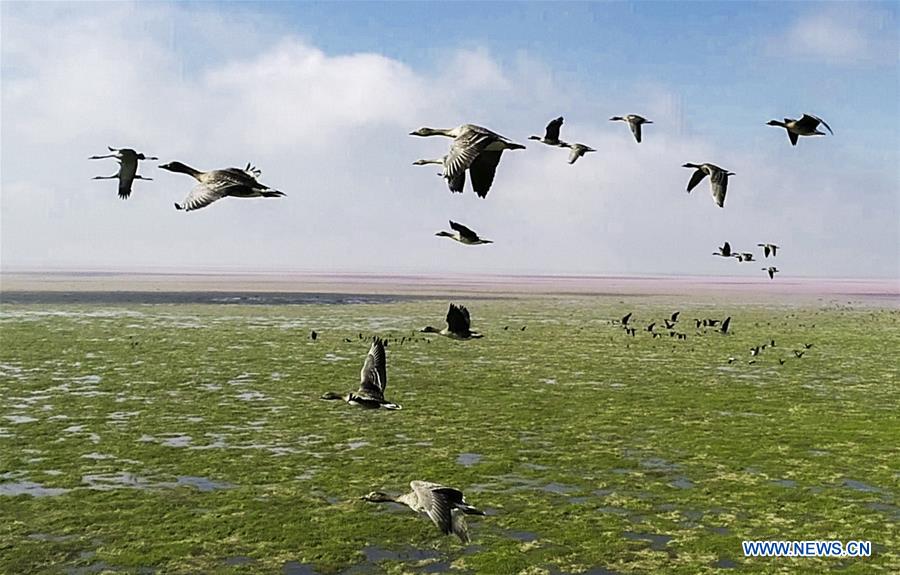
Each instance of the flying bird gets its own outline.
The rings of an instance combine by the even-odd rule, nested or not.
[[[586,145],[580,143],[572,144],[561,142],[559,146],[570,148],[570,152],[568,160],[568,164],[573,164],[586,153],[591,152],[595,152],[596,150]]]
[[[642,137],[641,132],[643,124],[649,124],[653,122],[635,114],[630,114],[623,117],[617,116],[611,117],[609,121],[622,121],[628,123],[631,130],[637,143],[642,142]]]
[[[781,127],[786,129],[789,139],[792,145],[796,146],[799,136],[803,136],[826,135],[817,129],[821,123],[833,136],[833,132],[828,124],[820,118],[812,115],[804,114],[800,119],[794,119],[786,118],[782,121],[774,120],[770,120],[766,125]]]
[[[444,535],[455,534],[464,544],[470,541],[466,522],[465,515],[485,515],[484,512],[466,503],[463,493],[457,489],[429,482],[415,480],[410,482],[411,492],[395,497],[376,491],[365,495],[361,499],[370,502],[392,502],[407,506],[417,513],[425,513]]]
[[[462,193],[465,186],[466,176],[464,171],[460,171],[452,180],[448,181],[448,186],[452,193]],[[437,164],[443,166],[446,170],[446,162],[449,155],[446,155],[441,158],[435,159],[421,159],[413,162],[413,165],[420,165]],[[443,169],[442,172],[436,175],[442,176],[444,175]]]
[[[770,279],[773,279],[775,274],[779,272],[779,271],[776,267],[772,266],[771,266],[767,268],[760,268],[764,271],[767,271],[768,275],[769,275]]]
[[[771,253],[774,258],[777,254],[777,250],[779,246],[769,243],[760,243],[756,246],[764,248],[764,255],[767,259]]]
[[[748,262],[755,261],[752,253],[748,252],[743,252],[739,253],[732,254],[739,262]]]
[[[373,409],[378,408],[383,408],[391,410],[397,410],[402,409],[400,405],[385,400],[384,393],[387,384],[386,355],[383,339],[376,337],[369,350],[360,373],[360,380],[359,389],[355,392],[349,392],[342,395],[332,392],[327,392],[320,397],[324,400],[342,400],[351,405]]]
[[[503,150],[525,149],[524,145],[518,144],[488,129],[472,124],[465,124],[451,129],[436,129],[424,127],[409,134],[424,137],[439,135],[453,138],[449,153],[443,163],[444,169],[442,174],[452,192],[463,192],[460,183],[465,181],[460,176],[461,172],[469,171],[473,189],[479,197],[485,198],[491,187]]]
[[[182,204],[175,203],[175,208],[186,212],[203,208],[220,199],[228,196],[241,198],[262,197],[281,197],[286,196],[283,192],[271,189],[257,181],[262,172],[249,164],[244,168],[231,168],[214,170],[206,172],[197,170],[180,162],[175,161],[158,167],[172,172],[188,174],[199,182],[189,193]]]
[[[730,326],[731,316],[728,316],[722,323],[720,327],[719,332],[723,334],[723,335],[727,335]]]
[[[559,137],[560,129],[563,123],[563,117],[558,117],[548,123],[545,129],[545,135],[542,137],[534,135],[528,137],[531,140],[536,140],[542,143],[552,146],[560,146],[561,144]]]
[[[727,190],[728,177],[735,174],[709,163],[698,164],[690,163],[685,163],[683,167],[696,169],[687,186],[687,192],[690,193],[708,174],[710,177],[710,182],[712,195],[716,203],[720,208],[724,207],[724,203]]]
[[[717,256],[724,257],[732,257],[732,252],[731,248],[730,243],[726,241],[723,246],[717,248],[719,252],[715,252],[711,255]]]
[[[92,179],[119,179],[118,196],[123,200],[129,198],[131,194],[133,181],[137,179],[144,180],[152,180],[152,178],[143,177],[137,174],[138,162],[142,160],[158,160],[158,157],[148,157],[129,148],[118,149],[107,146],[111,154],[90,156],[90,160],[109,158],[116,158],[120,164],[118,172],[111,176],[96,176]]]
[[[633,314],[633,312],[629,312],[629,313],[622,317],[621,322],[623,326],[626,326],[631,318]]]
[[[441,231],[436,233],[435,236],[447,237],[466,245],[470,245],[489,244],[494,242],[491,240],[483,239],[478,236],[476,232],[461,224],[451,220],[449,223],[454,232]]]
[[[419,331],[422,333],[433,333],[454,339],[458,339],[462,340],[480,338],[484,335],[470,330],[471,321],[469,313],[466,307],[457,305],[450,303],[446,319],[447,327],[441,330],[428,326]]]

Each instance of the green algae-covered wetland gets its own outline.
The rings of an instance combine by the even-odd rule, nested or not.
[[[573,297],[463,299],[484,339],[460,342],[416,333],[424,324],[442,326],[446,298],[349,305],[207,305],[3,304],[0,314],[0,573],[204,573],[367,574],[371,573],[548,574],[900,572],[900,315],[895,305],[822,301],[756,304],[671,297]],[[372,490],[402,493],[415,478],[459,487],[487,516],[469,518],[470,545],[442,535],[428,519],[394,504],[376,505],[358,499]],[[387,398],[404,406],[401,411],[367,410],[318,399],[323,392],[354,390],[372,334],[389,338]],[[743,540],[871,540],[874,553],[864,558],[745,558],[740,545]],[[695,325],[694,318],[732,318],[728,336]],[[680,338],[670,337],[662,322],[678,309]],[[632,338],[616,322],[629,310],[638,329]],[[768,346],[753,358],[748,350],[763,343]],[[653,320],[660,337],[643,330]]]

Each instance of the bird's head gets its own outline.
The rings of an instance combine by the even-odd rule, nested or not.
[[[766,123],[766,125],[773,126],[783,127],[784,123],[780,121],[776,120],[771,120]]]
[[[185,173],[191,170],[189,167],[182,163],[177,161],[167,163],[158,165],[158,168],[173,172]]]
[[[693,163],[686,163],[682,165],[682,167],[687,168],[698,168],[699,166]]]
[[[360,500],[371,502],[389,502],[393,501],[393,498],[386,494],[382,492],[377,491],[373,491],[361,497],[360,496]]]
[[[409,135],[414,136],[422,136],[422,137],[435,135],[440,133],[438,131],[432,128],[427,127],[423,127],[409,133]]]
[[[437,236],[442,237],[453,237],[453,234],[449,232],[445,231],[440,231],[434,234]]]

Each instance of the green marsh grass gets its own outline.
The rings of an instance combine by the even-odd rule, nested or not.
[[[167,306],[3,305],[0,327],[0,573],[89,573],[107,571],[171,573],[604,573],[819,573],[833,568],[844,573],[900,573],[900,392],[899,387],[900,313],[893,307],[814,305],[740,305],[675,298],[549,298],[465,301],[483,340],[460,342],[413,333],[426,324],[441,325],[446,300],[343,306]],[[469,501],[490,514],[469,519],[472,543],[466,547],[407,510],[357,500],[370,490],[405,491],[411,479],[438,481],[463,489]],[[401,412],[367,411],[317,399],[324,392],[354,390],[368,344],[359,334],[389,337],[387,398],[403,405]],[[749,559],[740,552],[742,539],[871,539],[874,556],[855,559]],[[652,337],[639,329],[680,309],[685,340]],[[733,316],[730,335],[698,335],[692,318]],[[639,333],[631,338],[610,321],[632,310]],[[752,359],[748,349],[774,338],[777,346]],[[791,351],[813,343],[801,359]]]

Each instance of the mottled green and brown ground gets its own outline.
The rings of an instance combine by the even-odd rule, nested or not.
[[[466,300],[484,340],[464,342],[424,339],[412,330],[444,318],[446,299],[371,305],[221,306],[179,305],[2,305],[0,315],[0,573],[414,573],[817,573],[834,568],[846,573],[900,573],[900,397],[897,352],[900,347],[900,314],[894,306],[758,305],[684,298],[574,297]],[[414,478],[459,486],[489,516],[470,518],[471,544],[465,547],[407,510],[357,501],[373,488],[398,493]],[[389,399],[404,405],[399,412],[365,411],[317,399],[323,391],[353,389],[368,345],[358,334],[388,336]],[[859,559],[748,559],[740,552],[742,539],[871,539],[874,557]],[[639,330],[679,309],[685,341]],[[732,316],[732,335],[697,334],[692,318]],[[639,331],[633,339],[609,321],[633,310]],[[750,364],[749,348],[774,338],[777,342]],[[812,343],[801,359],[792,353]]]

